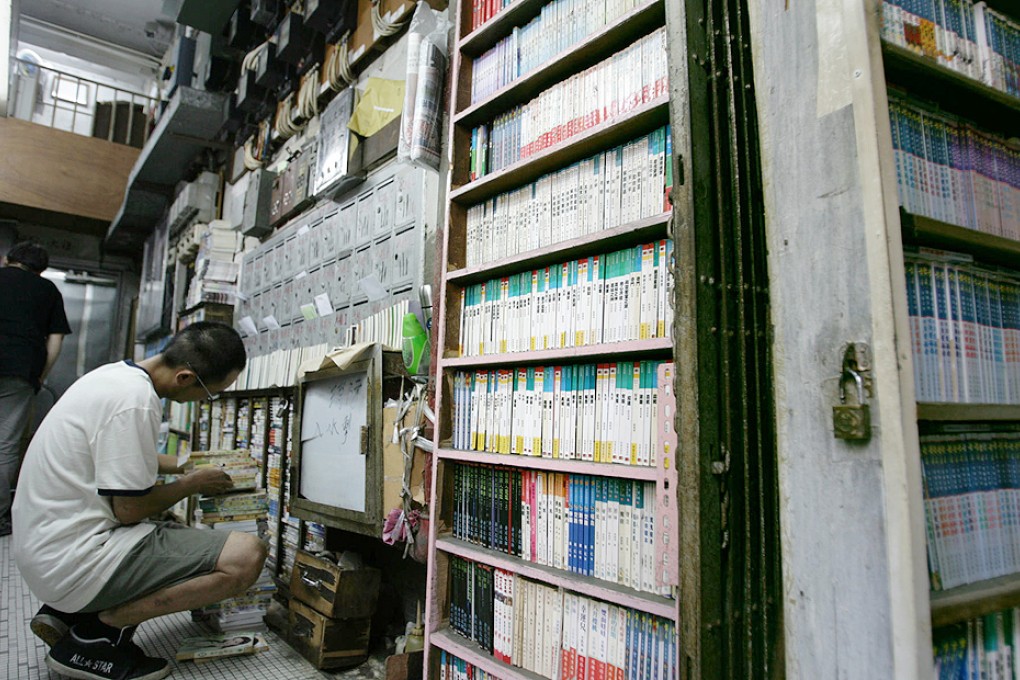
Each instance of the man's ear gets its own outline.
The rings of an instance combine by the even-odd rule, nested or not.
[[[175,386],[182,388],[188,387],[197,384],[197,378],[195,373],[187,367],[183,367],[176,369],[174,380]]]

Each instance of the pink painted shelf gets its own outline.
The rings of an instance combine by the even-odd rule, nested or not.
[[[527,578],[545,583],[589,597],[672,620],[676,618],[676,602],[671,599],[640,591],[614,583],[523,560],[517,557],[484,548],[453,537],[445,537],[436,540],[436,548],[447,553],[519,574]]]
[[[556,472],[565,472],[597,476],[649,481],[654,481],[658,478],[655,467],[591,462],[578,460],[558,459],[529,456],[440,448],[436,454],[440,459],[455,461],[472,462],[493,465],[501,465],[525,469],[549,470]]]

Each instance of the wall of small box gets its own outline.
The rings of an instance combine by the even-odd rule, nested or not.
[[[285,224],[243,258],[235,322],[241,329],[254,327],[259,332],[246,338],[251,356],[258,356],[280,349],[291,349],[319,344],[339,345],[346,328],[399,301],[417,299],[417,291],[423,282],[425,242],[430,228],[426,215],[435,215],[437,175],[430,171],[393,162],[374,173],[364,184],[340,198],[323,201]]]

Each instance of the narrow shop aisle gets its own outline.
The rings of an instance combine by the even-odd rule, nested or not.
[[[57,680],[60,676],[49,671],[45,664],[46,646],[29,630],[29,621],[40,605],[26,587],[10,555],[10,536],[0,540],[0,678],[7,680]],[[201,663],[179,662],[170,678],[202,680],[302,680],[332,678],[338,680],[373,680],[384,677],[384,656],[377,654],[357,668],[342,672],[326,673],[317,670],[270,630],[267,634],[270,649],[257,655],[228,658]],[[150,654],[172,659],[179,642],[187,637],[208,632],[204,627],[191,621],[189,613],[180,613],[150,621],[140,626],[134,639]]]

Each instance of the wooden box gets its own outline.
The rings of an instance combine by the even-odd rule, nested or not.
[[[289,642],[300,654],[319,669],[335,669],[356,666],[367,660],[369,650],[371,618],[332,619],[324,616],[299,600],[291,598],[289,608],[290,632]]]
[[[378,569],[367,567],[356,570],[343,570],[333,563],[304,551],[298,551],[291,579],[291,596],[298,599],[326,617],[347,619],[371,617],[374,613],[379,590],[381,575]]]

